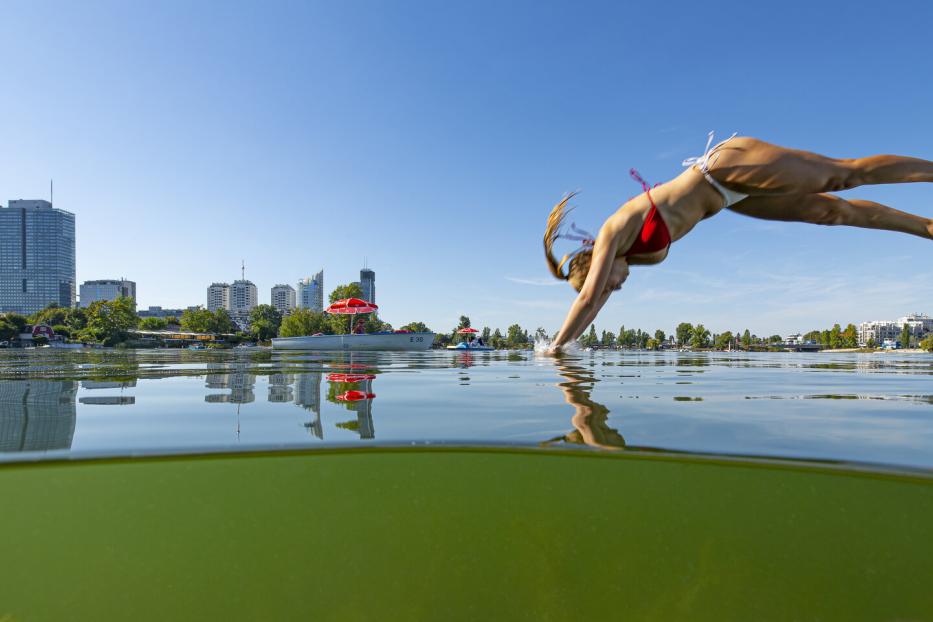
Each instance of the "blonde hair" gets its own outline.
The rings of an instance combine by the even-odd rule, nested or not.
[[[573,208],[567,208],[567,203],[578,193],[574,192],[569,194],[552,209],[548,218],[543,240],[546,259],[550,271],[557,279],[569,281],[576,290],[580,291],[590,268],[592,257],[592,247],[583,249],[576,253],[564,255],[562,259],[558,261],[552,250],[554,243],[559,236],[561,226],[566,216]],[[564,264],[568,264],[567,274],[563,274],[563,268]]]

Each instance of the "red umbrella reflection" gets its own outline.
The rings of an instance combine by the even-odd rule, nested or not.
[[[335,399],[342,401],[348,401],[353,402],[358,401],[369,400],[375,398],[376,394],[355,390],[349,390],[342,394],[335,396]]]

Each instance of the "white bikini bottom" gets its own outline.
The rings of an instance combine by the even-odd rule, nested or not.
[[[725,208],[735,204],[749,196],[749,195],[741,193],[728,189],[714,179],[709,172],[703,172],[703,174],[706,179],[723,197],[725,202],[723,206]]]

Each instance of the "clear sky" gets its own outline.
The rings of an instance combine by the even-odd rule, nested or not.
[[[640,188],[626,174],[633,165],[654,183],[678,175],[682,158],[701,153],[709,130],[746,135],[844,158],[887,151],[933,159],[933,4],[926,2],[703,2],[684,3],[416,2],[8,2],[0,5],[0,200],[48,197],[49,177],[55,180],[55,206],[76,213],[78,281],[124,276],[137,282],[141,307],[204,304],[209,283],[239,279],[241,258],[264,303],[273,284],[295,282],[324,268],[327,288],[357,279],[365,258],[375,272],[382,317],[397,326],[416,319],[446,331],[465,313],[479,326],[557,329],[575,292],[549,277],[540,241],[549,209],[565,192],[581,189],[575,220],[591,230]],[[701,322],[715,332],[748,328],[759,334],[783,333],[933,310],[933,243],[901,234],[758,221],[725,212],[699,225],[659,266],[638,269],[597,319],[598,330],[632,327],[670,332],[679,321]],[[847,193],[933,217],[933,184],[861,188]]]

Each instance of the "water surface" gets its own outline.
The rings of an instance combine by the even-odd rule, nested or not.
[[[287,448],[444,444],[480,446],[590,447],[855,462],[921,469],[933,469],[933,355],[859,354],[587,352],[556,359],[525,352],[454,353],[282,353],[264,349],[216,351],[158,350],[121,351],[115,350],[59,351],[0,351],[0,460]]]

